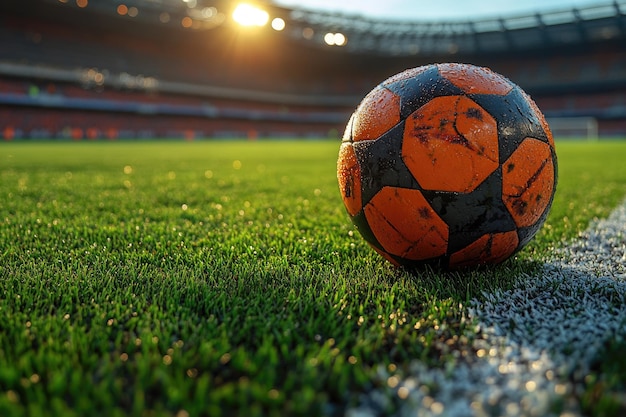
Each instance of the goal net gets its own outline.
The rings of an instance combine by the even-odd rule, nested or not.
[[[562,118],[548,118],[547,120],[554,138],[563,139],[571,139],[594,140],[598,140],[598,123],[596,118],[592,117],[564,117]]]

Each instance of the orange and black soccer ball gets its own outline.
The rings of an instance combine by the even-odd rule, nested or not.
[[[466,64],[449,63],[424,66],[404,71],[382,82],[363,99],[349,120],[339,152],[337,171],[339,186],[347,212],[362,236],[375,250],[395,265],[410,267],[428,264],[454,269],[502,262],[525,246],[542,226],[552,203],[557,181],[557,162],[553,138],[545,118],[531,98],[517,85],[489,69]]]

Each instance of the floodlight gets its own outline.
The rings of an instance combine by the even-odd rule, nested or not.
[[[330,46],[342,46],[346,44],[347,40],[344,34],[339,32],[335,33],[330,32],[325,34],[324,39],[325,43]]]
[[[271,23],[272,28],[277,31],[281,31],[285,28],[286,24],[284,19],[277,17],[278,18],[274,18]]]
[[[345,45],[346,41],[346,38],[344,34],[342,33],[335,33],[334,36],[334,44],[337,46],[341,46]]]

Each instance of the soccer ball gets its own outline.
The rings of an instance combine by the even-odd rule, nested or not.
[[[429,65],[407,70],[382,82],[363,99],[348,122],[339,152],[337,170],[339,186],[346,210],[363,238],[385,258],[397,266],[413,267],[428,264],[452,269],[503,262],[528,243],[544,223],[552,203],[557,181],[557,162],[553,138],[544,116],[529,96],[510,80],[486,68],[465,64],[448,63]]]

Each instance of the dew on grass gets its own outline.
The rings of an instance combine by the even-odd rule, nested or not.
[[[399,376],[393,375],[389,377],[386,382],[387,382],[387,386],[391,388],[395,388],[400,382]]]
[[[18,403],[20,398],[18,393],[16,391],[12,390],[8,390],[5,394],[7,399],[10,403]]]

